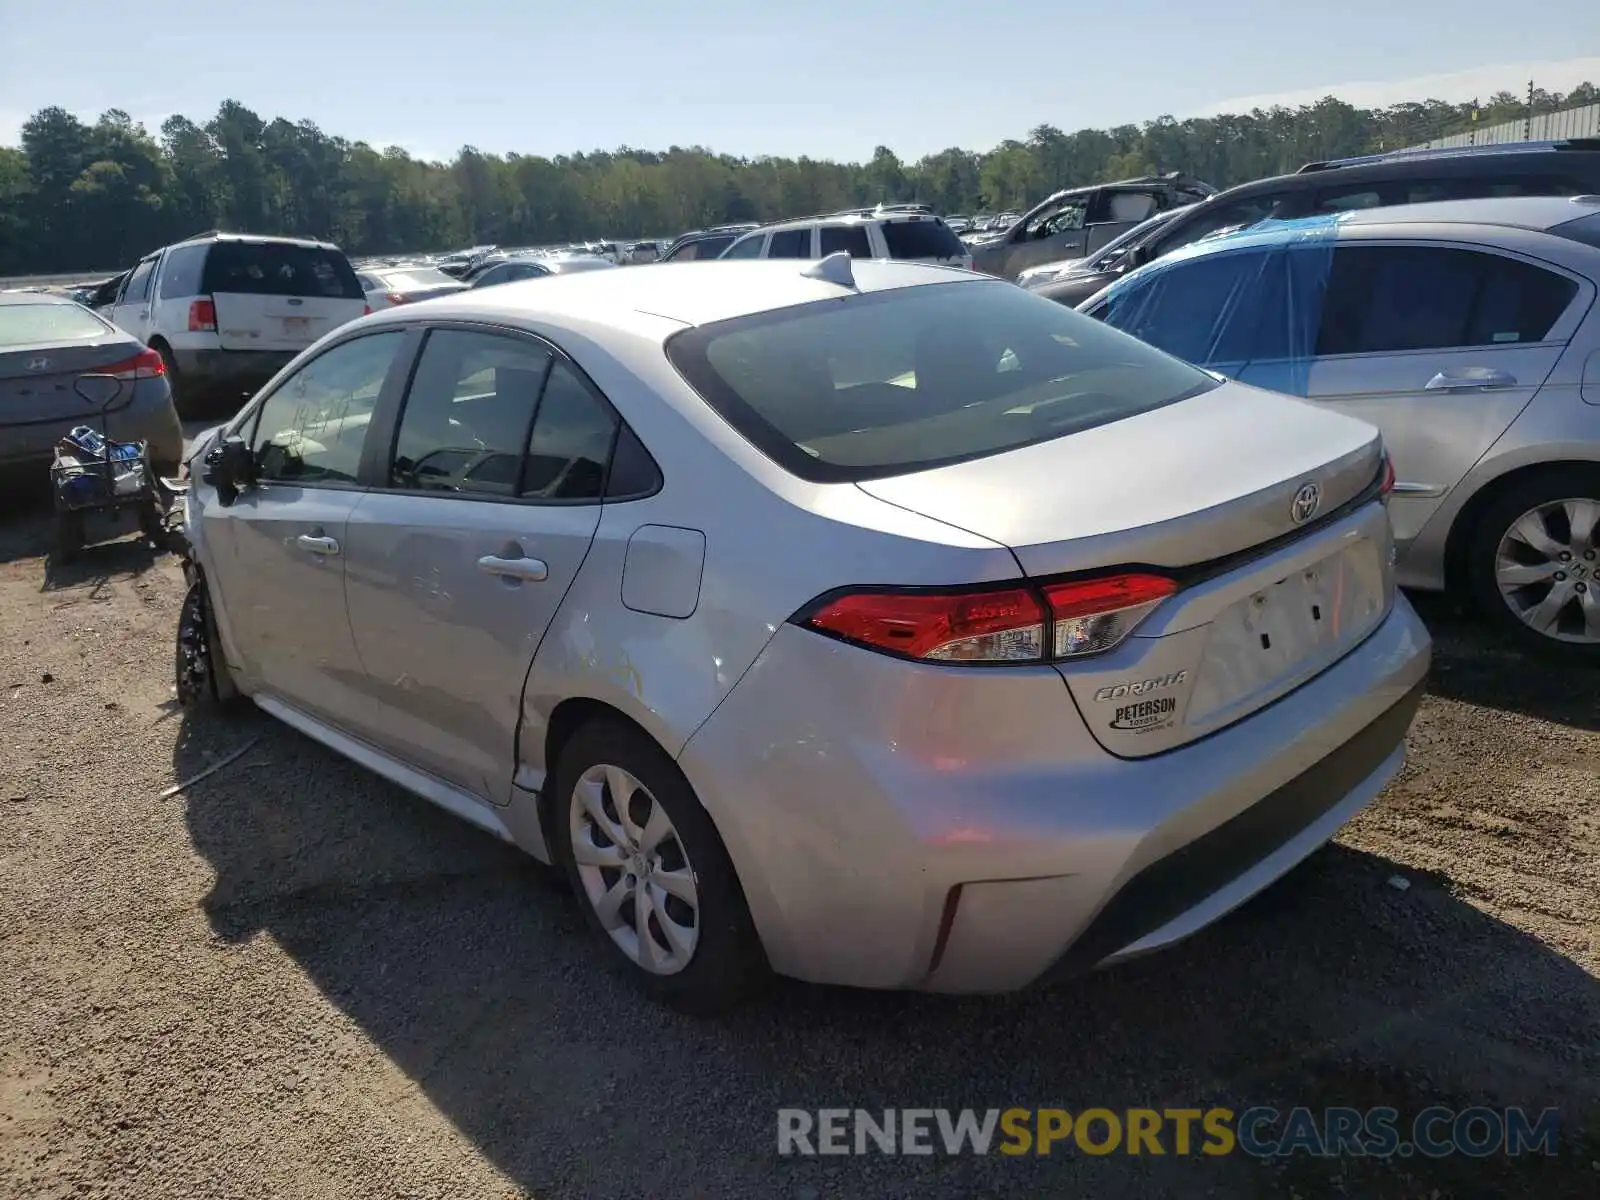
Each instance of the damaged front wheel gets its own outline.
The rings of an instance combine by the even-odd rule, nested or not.
[[[240,698],[226,672],[215,635],[209,598],[203,579],[196,578],[191,583],[180,610],[175,649],[175,690],[177,698],[184,708],[226,711],[237,708]]]

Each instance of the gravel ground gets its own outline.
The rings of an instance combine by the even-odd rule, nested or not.
[[[570,897],[538,866],[258,714],[231,721],[186,719],[170,699],[171,642],[182,583],[174,561],[127,543],[92,552],[66,573],[47,566],[48,515],[7,502],[0,534],[0,978],[0,1197],[627,1197],[1362,1196],[1597,1195],[1600,1187],[1600,695],[1594,674],[1532,666],[1438,605],[1425,609],[1440,641],[1437,676],[1414,729],[1406,774],[1324,854],[1254,904],[1174,951],[1067,985],[1006,998],[958,1000],[780,985],[763,1001],[719,1023],[694,1022],[651,1007],[601,966]],[[775,1107],[1392,1105],[1409,1114],[1431,1103],[1560,1106],[1564,1121],[1557,1159],[1256,1160],[1173,1156],[799,1159],[776,1155]],[[243,758],[169,800],[158,793],[254,740]]]

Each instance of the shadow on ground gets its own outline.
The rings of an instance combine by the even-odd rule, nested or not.
[[[233,943],[268,933],[476,1147],[512,1180],[544,1197],[613,1195],[783,1197],[1168,1196],[1555,1197],[1594,1197],[1600,1123],[1600,982],[1538,941],[1455,898],[1444,881],[1413,873],[1408,892],[1386,886],[1395,865],[1345,848],[1332,848],[1240,912],[1177,950],[1047,990],[996,998],[952,999],[778,984],[767,998],[719,1022],[696,1022],[653,1007],[606,967],[569,894],[536,864],[256,713],[232,720],[187,718],[175,760],[176,778],[188,778],[255,736],[261,741],[242,763],[189,790],[192,841],[217,872],[204,906],[218,935]],[[1392,1105],[1408,1118],[1431,1104],[1559,1106],[1566,1122],[1556,1159],[1258,1160],[1242,1157],[1090,1157],[1057,1149],[1051,1156],[779,1158],[777,1107],[1204,1107]]]
[[[1531,716],[1590,731],[1600,731],[1600,670],[1575,663],[1529,659],[1474,614],[1436,594],[1410,596],[1435,640],[1435,660],[1428,691],[1433,695]]]

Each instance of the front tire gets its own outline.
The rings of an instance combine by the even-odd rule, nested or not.
[[[649,995],[681,1011],[706,1016],[728,1010],[743,1001],[767,979],[770,972],[734,868],[717,831],[677,765],[645,734],[619,721],[598,721],[580,728],[561,751],[553,775],[550,815],[556,847],[588,924],[626,973]]]
[[[228,676],[216,634],[208,593],[203,580],[197,580],[190,585],[180,610],[175,645],[174,686],[177,699],[186,710],[231,713],[242,707],[242,699]]]
[[[1473,596],[1480,610],[1525,650],[1554,660],[1600,666],[1600,468],[1562,467],[1545,470],[1517,484],[1491,503],[1473,530],[1467,552],[1467,570]]]

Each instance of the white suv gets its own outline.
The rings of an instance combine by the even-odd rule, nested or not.
[[[971,269],[972,253],[940,217],[922,205],[859,209],[781,222],[754,230],[732,243],[719,257],[727,259],[750,258],[783,258],[814,259],[845,250],[854,258],[929,262]]]
[[[345,254],[335,245],[308,240],[210,232],[147,255],[127,274],[107,315],[119,327],[143,341],[163,357],[178,410],[187,416],[201,397],[243,393],[261,385],[303,349],[338,326],[369,312],[364,292]]]

